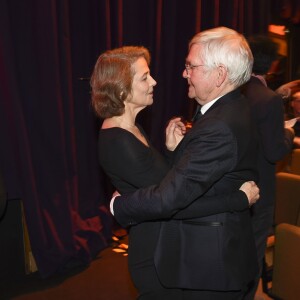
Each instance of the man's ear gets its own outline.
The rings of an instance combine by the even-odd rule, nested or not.
[[[217,68],[217,73],[218,71],[217,76],[217,87],[220,87],[223,83],[225,80],[227,76],[227,70],[225,66],[223,65],[219,65]]]

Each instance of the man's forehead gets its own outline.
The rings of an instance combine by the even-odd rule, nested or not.
[[[193,44],[190,49],[188,55],[186,59],[188,61],[193,60],[197,59],[196,60],[200,59],[200,51],[201,53],[200,47],[201,49],[200,45],[196,44]]]

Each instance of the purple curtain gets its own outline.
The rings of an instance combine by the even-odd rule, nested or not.
[[[181,76],[189,39],[199,30],[221,25],[231,27],[245,34],[266,33],[268,23],[269,1],[253,0],[212,1],[208,0],[181,1],[177,0],[85,0],[30,0],[26,1],[2,0],[0,4],[0,115],[0,167],[10,199],[22,198],[33,253],[41,276],[46,277],[77,263],[87,264],[106,246],[111,235],[112,220],[107,210],[107,206],[111,193],[111,187],[99,167],[97,157],[97,130],[99,124],[90,108],[89,78],[98,55],[106,49],[130,44],[143,45],[150,49],[152,56],[152,74],[159,84],[155,90],[155,104],[138,116],[140,121],[157,147],[161,147],[163,136],[162,129],[169,118],[175,115],[190,117],[193,106],[186,96],[186,84]]]

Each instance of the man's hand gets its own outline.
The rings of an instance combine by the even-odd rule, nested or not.
[[[168,150],[173,151],[175,150],[177,146],[183,138],[186,132],[186,127],[184,123],[182,122],[180,117],[178,117],[170,120],[169,123],[166,128],[166,143],[165,143]]]
[[[256,203],[260,196],[259,193],[259,189],[255,183],[254,181],[247,181],[249,182],[245,182],[240,188],[240,190],[244,192],[247,196],[249,202],[249,206],[251,206]]]

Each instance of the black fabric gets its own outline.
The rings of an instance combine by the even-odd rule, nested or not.
[[[196,122],[177,148],[174,154],[174,166],[158,186],[140,189],[133,193],[116,198],[114,204],[114,214],[117,220],[124,226],[161,218],[167,218],[196,200],[201,201],[201,195],[213,196],[237,190],[241,184],[243,180],[257,180],[256,163],[257,145],[250,115],[249,106],[246,99],[241,95],[239,90],[235,90],[222,97]],[[192,224],[187,224],[178,220],[170,220],[166,222],[162,222],[155,254],[155,265],[161,281],[165,286],[192,289],[207,289],[217,291],[241,290],[258,274],[257,260],[249,210],[236,213],[221,213],[199,218]],[[197,226],[197,222],[220,222],[224,226]]]
[[[98,156],[100,164],[106,173],[107,173],[116,189],[122,194],[134,191],[136,189],[159,183],[169,169],[165,160],[157,150],[152,145],[148,139],[149,148],[145,145],[130,132],[124,129],[117,127],[113,127],[114,128],[101,129],[99,133],[98,150]]]
[[[151,146],[146,146],[131,133],[121,128],[113,127],[114,128],[101,129],[99,133],[98,152],[100,164],[110,178],[114,186],[120,193],[125,195],[138,189],[159,183],[166,174],[169,168],[164,159],[151,144],[140,126],[139,127]],[[154,254],[159,236],[161,226],[161,222],[157,221],[155,222],[146,222],[133,226],[129,228],[129,268],[132,279],[140,294],[139,299],[180,299],[189,295],[189,291],[184,292],[176,288],[170,289],[164,288],[159,280],[154,262]],[[220,212],[234,210],[235,208],[243,210],[248,208],[248,200],[243,192],[237,192],[226,195],[221,195],[218,197],[204,197],[200,201],[196,201],[191,205],[174,216],[175,219],[188,219]],[[212,225],[209,221],[208,227]],[[185,222],[194,222],[191,220]],[[193,296],[196,293],[191,292]]]
[[[168,170],[168,166],[164,159],[151,144],[148,147],[135,137],[132,133],[121,128],[113,127],[114,128],[101,129],[99,133],[98,151],[100,164],[112,181],[113,185],[122,195],[133,191],[137,189],[159,183]],[[154,251],[158,237],[160,226],[160,222],[144,222],[144,223],[131,227],[129,231],[129,270],[133,281],[140,294],[140,299],[148,299],[148,297],[155,299],[166,297],[171,293],[169,297],[173,296],[174,291],[165,290],[158,279],[155,268],[153,258]]]
[[[4,215],[7,203],[7,194],[4,186],[3,179],[1,173],[0,174],[0,222],[1,220],[3,215]]]

